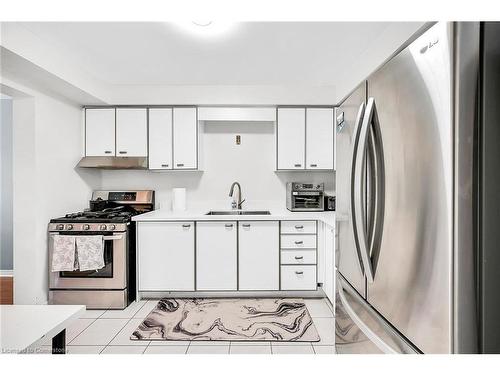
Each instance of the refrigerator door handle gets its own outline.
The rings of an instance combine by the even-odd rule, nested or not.
[[[357,155],[359,151],[359,138],[364,115],[365,113],[365,103],[363,102],[360,106],[358,112],[353,132],[354,138],[353,144],[351,172],[350,197],[350,211],[351,217],[352,227],[354,234],[356,246],[358,263],[360,270],[363,275],[365,274],[362,258],[362,251],[359,246],[358,241],[358,233],[359,229],[358,218],[358,208],[355,204],[355,188],[354,188],[356,172],[357,172],[356,165]],[[363,223],[360,220],[359,223]]]
[[[380,245],[382,236],[385,200],[385,174],[383,148],[380,125],[378,117],[377,110],[374,98],[369,98],[367,108],[367,115],[366,120],[370,126],[368,149],[371,168],[371,178],[372,182],[370,194],[372,198],[371,205],[371,210],[368,239],[369,245],[367,258],[370,262],[373,276],[375,276],[380,250]]]
[[[369,110],[373,111],[373,103],[369,108],[369,100],[359,130],[359,134],[355,143],[356,151],[353,158],[353,165],[351,181],[351,209],[354,231],[355,242],[358,249],[366,278],[372,284],[374,280],[373,270],[371,261],[364,215],[366,211],[364,208],[364,180],[363,178],[364,164],[366,158],[368,142],[368,137],[370,129],[370,120],[371,116]]]

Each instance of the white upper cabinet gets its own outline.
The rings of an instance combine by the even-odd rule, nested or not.
[[[116,108],[116,156],[129,157],[147,157],[147,108]]]
[[[200,291],[210,290],[214,291],[237,290],[237,253],[237,222],[197,222],[196,227],[196,289]]]
[[[334,170],[334,112],[333,108],[306,108],[306,169],[311,169]]]
[[[173,169],[173,150],[172,145],[173,141],[172,136],[172,108],[151,108],[149,111],[149,169]]]
[[[91,109],[85,109],[85,156],[115,156],[115,108],[101,108]]]
[[[181,108],[173,108],[173,159],[174,169],[198,169],[198,157],[197,153],[198,145],[198,135],[197,112],[196,107],[185,107]]]
[[[306,124],[305,113],[305,108],[278,108],[277,113],[277,170],[290,170],[297,169],[301,170],[305,168],[305,128]]]

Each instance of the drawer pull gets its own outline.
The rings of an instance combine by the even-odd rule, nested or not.
[[[182,227],[185,228],[190,228],[191,226],[191,224],[183,224]]]
[[[304,228],[304,226],[302,225],[295,225],[295,228],[299,230]]]
[[[303,241],[295,241],[295,244],[298,245],[303,244]]]
[[[113,152],[108,150],[103,152],[106,154],[110,154]]]
[[[242,224],[242,227],[247,228],[251,227],[250,226],[250,224]]]
[[[166,164],[162,164],[161,166],[162,168],[166,168],[170,165]]]
[[[177,167],[182,167],[185,165],[183,163],[179,163],[175,165],[177,165]]]
[[[119,151],[119,154],[127,154],[127,151]]]
[[[294,167],[301,167],[301,164],[294,164]]]
[[[317,164],[310,164],[310,167],[317,167]]]
[[[295,259],[298,260],[302,260],[303,258],[303,256],[295,256]]]
[[[302,275],[303,273],[303,271],[295,271],[295,274],[298,275]]]
[[[225,227],[228,228],[232,228],[233,226],[233,224],[225,224]]]

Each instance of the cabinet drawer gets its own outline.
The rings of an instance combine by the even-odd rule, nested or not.
[[[281,221],[281,234],[316,234],[317,230],[315,221]]]
[[[281,249],[299,249],[303,248],[316,249],[316,235],[281,235]]]
[[[306,250],[281,250],[281,265],[307,264],[311,264],[313,265],[317,263],[316,258],[316,250]]]
[[[281,267],[281,290],[317,290],[316,275],[316,266],[314,265],[294,266],[296,265],[286,265]]]

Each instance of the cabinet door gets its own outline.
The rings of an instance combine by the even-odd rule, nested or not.
[[[244,221],[239,223],[239,290],[279,290],[279,227],[278,222],[272,221]]]
[[[334,228],[328,225],[324,225],[324,252],[325,250],[324,263],[325,261],[324,268],[325,271],[323,287],[325,293],[327,297],[334,306],[335,302],[335,283],[334,246],[335,239]]]
[[[197,108],[173,108],[173,139],[174,161],[174,169],[197,169],[197,149],[198,139]]]
[[[277,113],[277,169],[283,169],[287,170],[294,169],[305,169],[305,108],[278,108]]]
[[[306,169],[324,169],[333,170],[334,166],[334,113],[333,108],[307,108],[306,113]]]
[[[139,222],[138,227],[137,251],[139,286],[139,291],[194,291],[195,287],[194,283],[195,277],[194,271],[195,267],[195,234],[194,222]]]
[[[115,108],[100,108],[96,109],[85,109],[85,156],[115,156]]]
[[[196,290],[214,290],[218,291],[227,290],[237,290],[237,222],[197,222],[196,227]]]
[[[117,151],[115,155],[125,157],[147,157],[147,109],[143,108],[116,108],[116,143]]]
[[[151,108],[149,111],[149,150],[148,155],[149,165],[149,169],[172,169],[172,141],[172,108]]]

